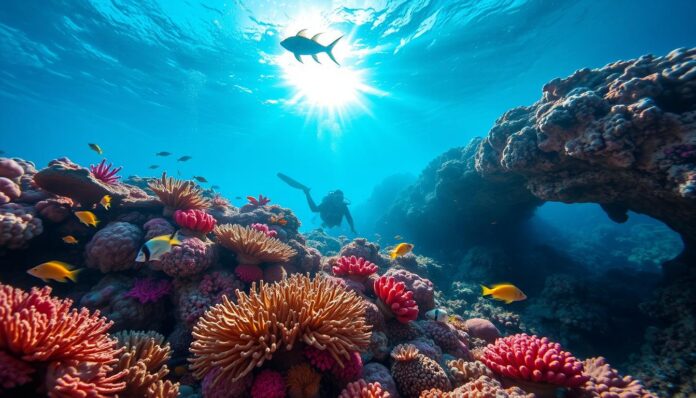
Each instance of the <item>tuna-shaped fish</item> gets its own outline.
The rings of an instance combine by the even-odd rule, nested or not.
[[[327,46],[320,44],[316,40],[321,33],[317,34],[310,38],[311,37],[306,36],[306,29],[298,31],[297,35],[289,37],[281,41],[281,46],[294,54],[295,58],[301,63],[303,63],[301,56],[304,55],[310,55],[317,63],[321,63],[318,58],[317,55],[324,52],[330,57],[333,62],[340,66],[340,65],[334,57],[332,51],[336,44],[343,36],[339,37]]]

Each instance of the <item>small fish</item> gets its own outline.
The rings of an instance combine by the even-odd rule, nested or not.
[[[194,177],[192,178],[201,183],[206,183],[208,182],[207,179],[201,176],[192,176]]]
[[[513,285],[508,283],[506,283],[493,285],[491,288],[481,285],[483,297],[489,295],[493,298],[497,300],[504,301],[507,305],[513,302],[525,300],[527,297],[520,289]]]
[[[243,198],[240,196],[236,196],[235,198],[236,200],[240,200]]]
[[[36,266],[28,270],[27,273],[41,279],[45,282],[49,282],[51,279],[59,282],[67,282],[68,279],[77,282],[77,275],[82,269],[74,270],[73,266],[64,262],[58,261],[49,261]]]
[[[104,195],[104,197],[100,200],[100,204],[104,209],[109,210],[111,206],[111,196],[109,195]]]
[[[447,311],[443,309],[439,308],[435,308],[426,312],[426,314],[425,314],[427,318],[438,322],[442,322],[444,323],[448,321],[449,317]]]
[[[318,63],[320,63],[317,55],[322,52],[327,54],[334,63],[340,65],[334,57],[332,51],[337,42],[343,37],[341,36],[328,45],[323,45],[317,42],[317,38],[321,33],[317,34],[310,38],[306,34],[306,29],[301,30],[294,36],[289,37],[281,41],[281,46],[290,52],[292,52],[299,63],[303,63],[301,56],[304,55],[310,55]]]
[[[403,240],[403,237],[400,235],[395,235],[394,238],[396,240]]]
[[[215,190],[221,188],[217,185],[213,185],[212,184],[211,189]]]
[[[156,156],[160,156],[164,157],[172,155],[171,154],[170,152],[162,151],[157,153],[156,152]]]
[[[411,252],[414,246],[413,244],[405,243],[400,243],[390,252],[390,256],[392,259],[396,259],[398,257],[402,256]]]
[[[90,149],[91,149],[100,155],[104,154],[103,153],[103,151],[99,145],[94,143],[89,143],[88,145]]]
[[[76,244],[79,242],[75,237],[71,235],[67,235],[67,236],[62,237],[63,242],[67,244]]]
[[[176,238],[177,233],[176,230],[173,234],[161,235],[151,239],[144,243],[135,260],[137,262],[158,261],[161,257],[163,255],[171,251],[172,247],[180,245],[182,243]]]
[[[154,170],[155,169],[159,168],[159,165],[150,165],[149,168],[150,169]]]
[[[189,160],[193,158],[192,157],[187,155],[185,156],[183,156],[176,160],[179,162],[184,162]]]
[[[186,365],[179,365],[174,368],[174,374],[178,377],[180,377],[184,375],[188,372],[188,369]]]
[[[100,222],[96,216],[95,214],[90,211],[77,211],[73,213],[75,214],[75,215],[80,221],[80,222],[87,226],[91,226],[96,227],[99,222]]]

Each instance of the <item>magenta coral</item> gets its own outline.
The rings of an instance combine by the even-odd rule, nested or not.
[[[177,210],[174,214],[174,221],[181,227],[196,232],[204,234],[210,233],[216,227],[216,221],[212,216],[201,210],[197,209],[189,209],[187,210]]]
[[[165,235],[171,235],[175,230],[173,226],[164,218],[154,218],[144,223],[143,227],[146,232],[144,240],[146,241],[158,236]]]
[[[332,373],[340,380],[344,382],[349,382],[357,380],[361,376],[363,368],[362,359],[359,352],[351,352],[349,361],[343,364],[343,368],[337,364],[334,365],[332,369]]]
[[[496,340],[495,344],[488,345],[484,350],[480,358],[491,370],[502,376],[516,379],[553,384],[568,387],[576,387],[581,386],[587,382],[590,377],[583,375],[583,364],[568,352],[562,350],[560,344],[549,341],[547,337],[541,338],[524,334],[517,334]]]
[[[231,382],[232,379],[223,379],[216,384],[212,382],[219,376],[220,368],[214,368],[206,374],[201,383],[201,387],[204,398],[245,398],[249,396],[249,388],[251,387],[253,380],[253,376],[251,373],[239,380]]]
[[[326,371],[333,368],[336,364],[336,362],[333,358],[328,350],[321,350],[312,346],[306,346],[303,351],[303,354],[314,367],[322,371]]]
[[[151,268],[165,272],[169,276],[175,278],[189,277],[198,274],[202,272],[215,262],[216,256],[215,246],[210,242],[205,242],[195,237],[188,237],[182,241],[180,245],[173,246],[170,251],[161,256],[159,261],[150,261]]]
[[[393,277],[382,276],[374,282],[374,291],[379,300],[377,304],[386,316],[395,316],[398,321],[402,323],[407,323],[416,319],[419,311],[418,306],[413,298],[413,291],[406,290],[404,282],[396,282]]]
[[[112,164],[110,162],[107,166],[104,158],[98,166],[90,165],[90,171],[93,177],[101,181],[106,184],[111,185],[117,183],[120,178],[117,174],[123,167],[112,168]]]
[[[263,270],[259,266],[252,264],[239,264],[235,269],[235,273],[243,282],[249,283],[259,281],[263,278]]]
[[[254,223],[250,225],[250,227],[256,230],[263,232],[266,236],[274,238],[278,237],[277,236],[277,231],[270,229],[268,225],[260,223]]]
[[[389,392],[383,389],[379,382],[368,383],[363,378],[354,382],[348,384],[340,394],[338,398],[392,398]]]
[[[377,272],[378,268],[375,264],[361,257],[351,256],[344,256],[337,259],[337,264],[332,267],[333,274],[337,276],[348,276],[358,280],[358,281],[363,282],[371,275]]]
[[[262,370],[255,378],[251,390],[251,398],[284,398],[286,386],[283,376],[278,372],[270,370]]]
[[[104,273],[131,269],[136,265],[135,260],[141,245],[143,234],[140,228],[133,224],[125,222],[112,222],[95,234],[85,248],[86,265],[91,268],[96,268]]]
[[[5,389],[10,389],[25,384],[31,380],[31,375],[34,371],[33,367],[32,367],[25,362],[15,358],[0,350],[0,393]]]
[[[137,299],[141,304],[145,304],[149,302],[156,302],[171,292],[172,286],[171,281],[164,279],[159,280],[151,278],[146,278],[144,279],[138,279],[135,281],[131,290],[126,293],[126,297],[132,297]]]
[[[252,196],[247,196],[248,203],[253,206],[257,207],[266,205],[266,204],[270,203],[270,199],[261,194],[258,197],[258,199]]]

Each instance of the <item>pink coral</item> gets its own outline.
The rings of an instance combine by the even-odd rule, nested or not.
[[[253,206],[256,207],[264,206],[269,203],[270,203],[271,200],[267,197],[263,196],[265,195],[259,194],[258,199],[252,196],[247,196],[248,204]]]
[[[546,338],[540,338],[523,334],[517,334],[496,340],[495,344],[491,344],[484,349],[480,359],[492,370],[499,375],[511,378],[537,382],[541,382],[568,387],[578,387],[586,383],[589,377],[582,374],[584,365],[568,352],[562,350],[560,344],[551,342]]]
[[[217,378],[221,368],[215,368],[208,372],[201,382],[203,397],[208,398],[245,398],[249,396],[249,390],[253,381],[253,376],[251,373],[239,380],[231,382],[232,379],[222,379],[216,384],[212,382]]]
[[[471,337],[482,339],[488,343],[492,343],[501,336],[500,332],[497,328],[493,323],[486,319],[478,318],[470,318],[465,321],[465,326],[466,330]]]
[[[192,326],[205,311],[211,306],[221,302],[223,295],[234,298],[236,290],[244,290],[244,285],[229,272],[219,271],[204,275],[200,282],[191,284],[182,289],[179,289],[178,296],[178,304],[177,308],[180,318],[188,324]]]
[[[258,223],[254,223],[250,225],[250,227],[256,230],[263,232],[267,235],[266,236],[274,238],[277,237],[277,231],[270,229],[268,225],[266,224]]]
[[[58,197],[45,199],[40,201],[35,204],[35,209],[44,220],[48,220],[55,223],[59,223],[65,221],[70,216],[74,202],[68,197]]]
[[[5,247],[9,249],[18,249],[25,248],[30,240],[39,235],[43,232],[43,225],[41,219],[37,218],[31,207],[13,203],[0,205],[0,248]]]
[[[337,259],[337,264],[332,267],[333,274],[337,276],[349,276],[361,282],[363,282],[371,275],[377,272],[378,268],[377,266],[361,257],[351,256],[350,257],[344,256]]]
[[[189,277],[198,274],[202,272],[215,262],[217,256],[214,244],[211,242],[205,242],[195,237],[187,237],[182,240],[181,245],[173,246],[171,250],[160,257],[160,261],[150,261],[151,268],[165,272],[169,276],[175,278]]]
[[[398,282],[403,282],[407,290],[412,291],[413,293],[413,298],[422,312],[426,312],[434,308],[435,308],[434,291],[434,285],[429,279],[423,278],[414,273],[404,269],[390,268],[384,275],[389,277],[393,277]]]
[[[139,251],[143,235],[139,227],[135,225],[125,222],[112,222],[95,234],[85,248],[86,264],[89,267],[98,269],[104,273],[117,271],[121,271],[134,268],[135,264],[135,259]]]
[[[374,291],[379,300],[377,304],[386,316],[395,316],[400,323],[407,323],[416,319],[419,311],[418,306],[413,299],[413,292],[406,289],[403,282],[396,282],[393,277],[382,276],[374,282]]]
[[[443,351],[458,358],[469,358],[468,343],[468,336],[465,332],[457,330],[448,323],[427,320],[420,323],[425,331]]]
[[[9,179],[13,179],[21,177],[24,173],[24,169],[21,166],[16,160],[7,158],[0,158],[0,177],[4,177]]]
[[[321,350],[312,346],[306,346],[303,351],[304,355],[313,366],[322,371],[326,371],[332,368],[336,365],[336,361],[335,361],[328,350]]]
[[[144,240],[149,240],[155,237],[163,235],[171,235],[175,230],[173,226],[164,218],[154,218],[144,223],[143,227],[146,232]]]
[[[249,283],[263,279],[263,271],[258,265],[250,264],[239,264],[235,269],[235,273],[243,282]]]
[[[160,279],[147,278],[143,279],[136,279],[131,290],[126,293],[126,297],[132,297],[137,299],[142,304],[150,302],[156,302],[171,292],[172,286],[171,281],[164,279]]]
[[[117,183],[120,178],[117,174],[123,167],[112,168],[112,164],[110,162],[107,166],[104,158],[98,166],[90,165],[90,171],[93,177],[108,185],[112,185]]]
[[[391,396],[387,391],[383,389],[379,382],[367,383],[363,378],[354,382],[348,384],[340,394],[338,398],[390,398]]]
[[[586,385],[575,395],[585,398],[656,398],[656,396],[645,388],[639,381],[630,376],[620,376],[618,372],[607,363],[605,358],[601,357],[591,358],[584,361],[584,370],[583,374],[590,378]]]
[[[178,210],[174,212],[174,220],[180,227],[202,234],[206,234],[212,232],[216,225],[216,221],[213,217],[202,210],[196,209],[189,209],[187,210]]]
[[[286,386],[283,376],[278,372],[270,370],[262,370],[255,378],[251,390],[251,398],[284,398]]]
[[[349,382],[354,381],[360,377],[362,373],[363,367],[362,359],[359,352],[351,352],[349,360],[342,367],[336,364],[332,367],[332,373],[340,380],[344,382]]]
[[[9,179],[4,177],[0,177],[0,204],[4,204],[13,201],[17,200],[21,195],[21,191],[19,186]]]

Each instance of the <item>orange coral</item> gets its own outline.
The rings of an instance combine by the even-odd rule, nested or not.
[[[338,398],[390,398],[391,394],[382,388],[379,382],[367,383],[363,378],[347,385]]]
[[[124,388],[124,383],[119,381],[123,374],[117,372],[107,376],[120,351],[116,346],[117,342],[106,333],[113,323],[100,316],[98,311],[91,313],[86,309],[71,309],[72,301],[68,299],[59,299],[50,296],[51,287],[33,288],[29,293],[11,286],[0,284],[0,351],[6,357],[12,358],[15,363],[23,363],[23,367],[31,367],[36,370],[45,369],[46,373],[37,372],[36,377],[45,377],[45,384],[53,396],[64,396],[89,392],[96,398]],[[29,381],[29,378],[23,377],[20,383]]]
[[[480,376],[485,375],[490,377],[494,377],[493,373],[482,361],[470,361],[463,359],[458,359],[447,362],[452,378],[457,385],[465,384],[470,381],[478,379]]]
[[[236,305],[223,295],[223,302],[212,307],[199,319],[193,330],[194,339],[189,350],[193,353],[190,367],[196,377],[203,378],[207,372],[216,367],[222,368],[219,374],[214,380],[213,385],[224,379],[235,381],[245,376],[255,368],[261,366],[279,350],[292,350],[295,344],[303,343],[321,350],[327,350],[340,366],[350,358],[350,353],[367,347],[370,341],[370,326],[364,322],[365,302],[353,292],[324,277],[317,277],[313,279],[308,276],[295,274],[289,278],[273,284],[261,283],[258,288],[254,282],[248,295],[236,290],[237,301]]]
[[[248,227],[244,227],[237,224],[224,224],[215,228],[214,233],[219,243],[224,247],[231,250],[236,253],[239,264],[279,263],[288,261],[291,257],[295,255],[296,251],[286,244],[275,238],[267,236],[264,232]]]
[[[315,398],[319,396],[319,392],[321,376],[307,364],[305,363],[293,367],[289,370],[286,378],[286,382],[288,389],[288,394],[289,398]]]
[[[156,194],[165,207],[165,215],[171,215],[174,210],[205,209],[209,207],[209,200],[203,197],[201,189],[197,187],[192,181],[183,181],[175,179],[171,177],[167,178],[166,173],[163,173],[161,179],[148,183],[149,188]]]
[[[118,340],[120,346],[124,347],[125,351],[120,357],[118,362],[114,368],[114,372],[125,371],[126,388],[121,395],[127,397],[165,398],[175,398],[178,394],[178,383],[169,385],[165,388],[163,379],[169,372],[166,363],[171,356],[171,349],[169,344],[164,344],[164,336],[154,332],[144,332],[126,331],[114,334]],[[159,395],[165,393],[170,395]]]

